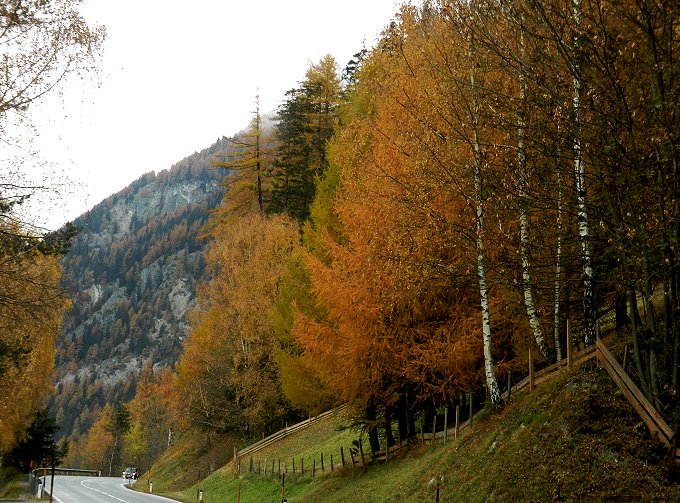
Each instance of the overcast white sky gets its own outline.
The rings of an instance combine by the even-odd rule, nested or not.
[[[381,30],[388,25],[401,2],[394,0],[264,0],[257,1],[206,0],[85,0],[82,13],[93,23],[106,25],[107,34],[98,82],[88,80],[71,85],[60,100],[55,96],[40,109],[34,110],[31,117],[40,134],[33,146],[40,151],[37,160],[49,161],[53,170],[66,177],[68,182],[61,195],[71,203],[33,209],[42,221],[36,222],[53,229],[81,214],[111,194],[121,190],[145,172],[163,170],[190,154],[207,147],[223,135],[232,135],[245,127],[250,120],[256,94],[260,94],[261,112],[273,110],[281,103],[287,90],[297,86],[309,63],[318,62],[325,54],[333,54],[341,68],[364,46],[372,48]]]

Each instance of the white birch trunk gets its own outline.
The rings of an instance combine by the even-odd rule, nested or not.
[[[528,199],[527,188],[527,162],[525,136],[526,121],[525,116],[526,84],[524,76],[520,73],[519,79],[520,91],[520,101],[517,114],[518,126],[518,165],[519,171],[518,176],[520,240],[520,247],[522,278],[522,285],[525,307],[530,327],[535,341],[543,357],[550,361],[550,351],[546,342],[538,315],[533,292],[533,282],[530,271],[529,242],[529,225],[527,213],[527,203]],[[523,31],[520,35],[523,50],[524,35]]]
[[[483,345],[485,376],[490,400],[493,405],[500,405],[502,401],[500,390],[495,374],[492,350],[492,342],[490,312],[488,297],[488,288],[486,280],[486,269],[483,238],[484,230],[482,159],[478,132],[479,122],[478,107],[476,95],[476,85],[474,69],[473,67],[470,74],[472,97],[472,112],[474,165],[475,195],[476,229],[477,261],[477,272],[480,294],[480,302],[482,314],[482,323]],[[471,54],[472,52],[472,34],[471,36]]]
[[[593,269],[585,185],[585,168],[583,160],[583,138],[582,97],[581,59],[580,39],[579,35],[582,23],[581,14],[581,0],[573,0],[573,12],[576,31],[573,42],[573,96],[574,130],[574,168],[578,210],[577,209],[579,240],[580,238],[583,272],[584,339],[586,345],[592,344],[596,337],[594,303],[593,276]]]
[[[560,339],[560,313],[561,281],[562,240],[562,184],[561,177],[558,170],[557,178],[558,190],[557,239],[555,276],[554,299],[554,341],[556,353],[556,361],[560,361],[563,358],[562,353],[562,347]]]

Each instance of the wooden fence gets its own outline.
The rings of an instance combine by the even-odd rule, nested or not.
[[[267,476],[296,475],[302,476],[307,475],[315,476],[320,473],[330,472],[347,467],[353,468],[364,466],[368,460],[375,461],[375,456],[363,452],[363,447],[360,442],[358,447],[346,449],[340,446],[335,453],[331,452],[325,457],[323,452],[318,459],[314,457],[308,460],[305,466],[305,457],[285,459],[278,458],[270,459],[260,459],[256,460],[251,456],[247,462],[247,466],[242,466],[240,459],[236,466],[237,473],[241,474],[245,472]],[[389,450],[393,452],[398,448],[395,446]]]
[[[503,393],[504,399],[513,393],[527,388],[530,393],[536,386],[557,376],[562,369],[574,366],[596,358],[605,369],[647,426],[651,434],[664,444],[676,462],[680,462],[680,449],[677,445],[677,439],[673,431],[615,359],[602,340],[598,338],[595,344],[578,351],[573,352],[568,330],[567,357],[545,368],[534,372],[534,362],[530,351],[529,358],[528,375],[516,384],[509,383],[508,389]],[[241,459],[249,455],[248,472],[273,475],[285,473],[314,475],[318,472],[332,471],[340,467],[355,467],[364,466],[367,461],[386,460],[408,442],[404,441],[386,450],[369,454],[364,454],[361,442],[353,449],[346,451],[341,447],[334,462],[332,452],[325,463],[323,453],[318,466],[315,459],[304,468],[304,459],[299,459],[297,465],[295,459],[282,465],[280,459],[274,460],[254,461],[252,454],[264,447],[291,434],[309,426],[317,420],[340,411],[341,407],[282,430],[258,442],[235,453],[236,468],[241,473]],[[445,410],[443,428],[437,432],[436,417],[432,426],[432,432],[422,432],[422,426],[416,438],[422,442],[448,441],[449,437],[455,439],[469,431],[476,418],[484,409],[470,415],[466,421],[460,421],[460,407],[456,406],[451,423]]]
[[[307,428],[321,419],[335,415],[346,409],[346,404],[315,416],[291,426],[287,426],[283,429],[268,436],[259,441],[240,450],[235,450],[234,459],[237,464],[244,457],[249,456],[273,443],[278,441],[292,434]]]
[[[596,354],[599,361],[607,371],[612,379],[617,385],[645,423],[653,436],[665,445],[676,462],[680,462],[680,449],[676,446],[677,440],[673,431],[648,400],[642,392],[616,360],[602,341],[598,339],[596,343]]]

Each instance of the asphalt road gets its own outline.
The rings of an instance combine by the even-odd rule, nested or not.
[[[71,476],[55,476],[53,500],[57,503],[165,503],[174,502],[174,500],[155,495],[136,492],[128,488],[124,479],[117,477],[93,477]],[[46,487],[46,492],[49,492],[51,481],[48,475]]]

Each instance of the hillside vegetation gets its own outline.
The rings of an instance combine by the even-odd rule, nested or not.
[[[376,502],[389,501],[412,502],[435,501],[435,491],[429,484],[434,477],[444,477],[439,501],[537,501],[679,501],[680,486],[676,481],[677,470],[666,457],[660,444],[650,437],[644,425],[602,368],[591,362],[579,368],[563,371],[558,378],[540,386],[532,393],[517,393],[498,414],[482,414],[470,432],[445,444],[421,444],[416,441],[387,462],[371,463],[365,468],[337,470],[312,477],[310,473],[286,476],[286,495],[289,502]],[[179,444],[153,468],[155,490],[186,502],[194,502],[199,489],[203,491],[204,502],[235,500],[241,483],[241,502],[279,501],[281,493],[281,477],[266,475],[237,475],[232,461],[197,483],[168,485],[161,477],[171,477],[167,465],[181,457],[187,446]],[[255,454],[264,459],[306,458],[312,450],[339,444],[337,437],[347,437],[347,431],[337,429],[348,424],[349,416],[335,416]],[[173,469],[177,473],[190,473],[195,462],[194,456],[185,456],[185,464],[176,464]]]
[[[680,281],[679,112],[677,2],[647,0],[615,2],[512,2],[443,0],[403,5],[374,48],[359,52],[343,72],[330,54],[309,65],[298,87],[288,92],[268,130],[256,104],[249,127],[215,151],[207,162],[231,173],[220,183],[222,200],[196,230],[206,239],[195,263],[205,265],[192,302],[185,281],[167,296],[151,294],[165,276],[149,272],[129,294],[141,299],[148,291],[157,316],[139,317],[119,296],[105,302],[107,316],[99,317],[114,335],[92,350],[92,365],[113,340],[134,348],[186,313],[176,363],[142,351],[143,369],[124,399],[87,414],[93,423],[73,452],[99,454],[70,460],[113,469],[124,460],[146,471],[178,435],[191,435],[192,465],[173,486],[187,489],[244,446],[311,415],[346,404],[361,427],[364,452],[387,451],[407,439],[417,447],[419,434],[435,431],[445,410],[479,408],[480,396],[501,409],[503,388],[534,359],[540,367],[561,360],[569,347],[592,346],[603,333],[616,332],[631,379],[675,432],[680,418]],[[519,481],[528,482],[531,499],[560,498],[565,490],[576,500],[610,488],[599,479],[621,471],[615,437],[595,425],[610,405],[606,394],[590,396],[578,386],[574,399],[551,416],[540,400],[508,427],[498,422],[495,435],[453,452],[414,448],[384,470],[404,469],[365,493],[421,498],[429,467],[452,472],[451,485],[473,499],[519,498]],[[120,294],[137,269],[166,248],[156,246],[136,255],[127,247],[109,246],[131,271],[120,276],[101,271],[102,277],[118,279]],[[334,485],[314,479],[291,480],[291,491],[330,498]],[[622,495],[664,494],[636,480],[613,490]],[[77,380],[73,369],[73,397],[102,395]],[[82,325],[83,339],[99,337],[89,325]],[[623,468],[644,472],[631,458]],[[514,413],[511,406],[494,422]]]
[[[593,346],[603,333],[616,332],[627,373],[674,432],[680,429],[680,82],[678,70],[680,6],[676,0],[515,0],[431,0],[402,4],[373,47],[359,51],[343,70],[331,54],[308,66],[297,86],[287,92],[270,125],[260,114],[258,98],[247,129],[183,160],[167,172],[148,174],[74,222],[82,229],[58,271],[52,254],[66,247],[68,239],[24,239],[8,221],[0,229],[17,239],[0,248],[0,284],[12,299],[0,305],[0,452],[8,451],[22,438],[47,384],[48,365],[33,365],[56,357],[55,392],[50,411],[71,439],[67,464],[116,473],[129,464],[151,473],[161,489],[191,501],[202,488],[208,501],[236,495],[240,484],[244,501],[278,500],[279,479],[248,475],[238,479],[227,463],[235,451],[304,418],[346,404],[359,431],[332,428],[279,450],[259,453],[258,467],[315,453],[346,442],[367,452],[389,451],[407,439],[411,447],[389,462],[329,476],[294,475],[288,482],[288,494],[299,501],[423,501],[434,497],[426,482],[443,475],[446,500],[678,500],[662,455],[608,381],[593,367],[504,406],[501,391],[534,360],[540,368],[563,359],[567,348]],[[435,433],[445,410],[474,410],[485,395],[493,412],[471,435],[446,445],[421,446],[418,433]],[[65,292],[74,293],[56,349],[42,331],[59,327]],[[14,205],[0,200],[0,214]],[[16,378],[23,393],[13,393]]]

